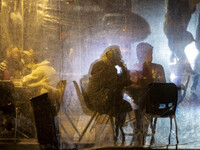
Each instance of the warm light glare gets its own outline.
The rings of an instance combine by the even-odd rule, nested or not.
[[[2,7],[6,7],[8,5],[4,2],[2,2]]]
[[[121,52],[122,53],[124,53],[129,52],[125,49],[122,49]]]
[[[39,11],[37,12],[43,15],[45,13],[43,11]]]

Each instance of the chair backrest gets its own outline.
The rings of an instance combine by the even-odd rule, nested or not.
[[[89,75],[84,75],[80,80],[80,86],[82,93],[84,93],[87,87],[89,80]]]
[[[181,89],[180,90],[182,91],[180,97],[180,99],[178,103],[182,102],[186,95],[187,90],[191,76],[190,74],[188,75],[187,76],[185,80],[186,80],[186,81],[184,85],[181,85]]]
[[[66,80],[60,80],[57,85],[56,88],[58,91],[58,97],[56,101],[57,111],[58,112],[60,108],[61,103],[62,103],[65,90],[67,82]]]
[[[54,118],[54,113],[52,109],[52,106],[49,99],[48,94],[49,93],[46,93],[39,96],[35,97],[30,100],[33,110],[34,118],[36,127],[38,142],[45,145],[50,144],[53,146],[58,148],[58,141],[56,133],[56,128]]]
[[[177,103],[177,86],[173,83],[152,83],[149,85],[148,92],[146,102],[146,113],[150,114],[151,115],[156,115],[160,117],[167,117],[175,114]]]
[[[81,91],[82,87],[81,89],[76,81],[73,81],[76,91],[80,104],[82,109],[85,114],[91,115],[93,113],[88,107],[85,101],[85,100],[82,90]]]

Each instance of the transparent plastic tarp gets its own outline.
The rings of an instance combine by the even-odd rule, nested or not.
[[[163,67],[166,83],[173,83],[177,85],[178,89],[178,97],[176,111],[177,130],[179,143],[179,147],[186,148],[198,146],[200,136],[199,119],[199,43],[199,31],[200,27],[199,12],[200,12],[199,1],[195,0],[179,0],[181,1],[170,0],[90,0],[1,0],[1,18],[0,29],[1,33],[0,66],[1,88],[8,92],[1,92],[2,102],[0,108],[1,116],[1,131],[0,135],[1,139],[7,138],[22,139],[34,139],[38,142],[38,135],[39,127],[36,122],[46,122],[39,120],[43,117],[48,117],[54,123],[55,129],[52,134],[59,135],[57,140],[59,144],[60,149],[71,148],[75,148],[78,143],[79,148],[106,146],[122,146],[145,147],[150,145],[152,131],[149,125],[145,142],[141,142],[141,138],[136,130],[135,124],[137,122],[135,110],[141,109],[141,106],[137,103],[134,96],[140,91],[137,88],[136,93],[125,92],[128,86],[124,85],[121,91],[122,97],[131,107],[132,111],[121,111],[126,114],[121,120],[124,125],[120,125],[125,134],[124,138],[121,129],[117,138],[113,137],[113,126],[111,116],[114,120],[114,128],[116,128],[116,121],[117,115],[112,115],[104,113],[99,113],[98,109],[90,109],[85,101],[85,97],[82,91],[87,89],[88,82],[92,81],[100,84],[105,79],[105,83],[100,86],[103,90],[96,91],[99,95],[94,96],[95,98],[103,95],[102,91],[106,91],[107,83],[114,84],[113,89],[117,87],[114,81],[120,83],[120,79],[110,81],[115,78],[111,74],[105,77],[100,75],[98,80],[92,79],[92,67],[97,61],[107,62],[108,57],[105,53],[106,48],[113,45],[117,45],[121,52],[123,64],[115,64],[114,69],[117,78],[126,71],[130,74],[131,82],[130,84],[138,86],[135,76],[138,75],[136,64],[140,64],[137,52],[138,44],[142,42],[150,44],[153,48],[151,60],[155,64],[159,64]],[[170,118],[158,118],[155,133],[155,139],[152,146],[163,148],[168,144],[168,138],[170,130]],[[157,69],[151,69],[151,81],[162,82]],[[174,121],[172,121],[171,146],[176,146],[176,134]],[[50,105],[37,102],[37,97],[42,95],[44,99],[50,101]],[[53,111],[42,112],[44,105]],[[37,108],[44,116],[37,118]],[[84,132],[92,116],[94,117],[88,129]],[[111,72],[113,68],[105,70],[104,75]],[[94,73],[103,71],[100,64],[100,70],[97,69]],[[161,104],[160,108],[166,107],[166,104]],[[146,52],[139,55],[146,57]],[[145,97],[143,92],[139,97]],[[120,112],[122,107],[116,106],[119,110]],[[48,98],[43,94],[48,93]],[[144,71],[144,65],[140,71]],[[125,103],[120,103],[117,105],[122,105]],[[169,104],[170,108],[174,104]],[[99,107],[104,107],[104,105],[99,105]],[[144,118],[143,124],[146,123]]]

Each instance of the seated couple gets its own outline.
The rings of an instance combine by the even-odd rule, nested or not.
[[[118,46],[114,45],[107,48],[104,53],[100,60],[95,61],[91,66],[89,77],[89,81],[84,94],[86,103],[89,109],[97,111],[101,114],[107,114],[111,116],[115,117],[115,122],[116,128],[115,133],[117,139],[118,133],[118,127],[121,131],[123,136],[122,143],[125,140],[123,130],[121,130],[126,118],[128,112],[132,111],[132,108],[129,102],[128,102],[123,99],[124,89],[129,91],[129,89],[135,86],[146,86],[152,82],[166,82],[164,70],[162,66],[158,64],[152,63],[152,51],[153,47],[147,43],[140,43],[137,47],[137,55],[139,63],[135,65],[135,71],[128,71],[122,59],[120,48]],[[140,116],[143,108],[142,100],[139,105],[139,109],[135,111],[136,115],[137,123],[137,131],[139,131],[141,124],[140,125],[141,119],[137,116]],[[142,96],[136,92],[133,96],[134,98],[138,99]]]

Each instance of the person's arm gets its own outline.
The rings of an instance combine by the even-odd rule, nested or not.
[[[44,75],[44,71],[42,70],[36,69],[32,71],[32,73],[28,75],[23,78],[23,84],[28,86],[35,87],[33,86],[38,86],[40,82],[40,81]]]
[[[134,70],[136,71],[131,71],[130,74],[131,80],[133,84],[137,84],[137,86],[142,78],[142,72],[140,71]]]
[[[3,80],[10,80],[9,70],[8,72],[7,68],[4,72]]]

